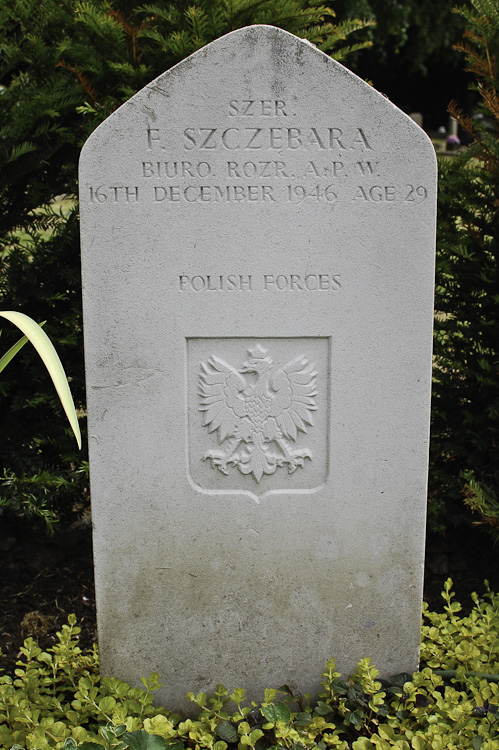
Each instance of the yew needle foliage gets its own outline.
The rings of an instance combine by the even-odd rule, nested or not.
[[[87,137],[108,115],[158,75],[210,41],[237,28],[256,23],[274,24],[309,40],[326,52],[341,57],[367,44],[348,45],[348,36],[366,25],[358,19],[336,24],[333,11],[316,0],[201,0],[147,3],[130,0],[9,0],[0,5],[0,309],[19,310],[38,321],[47,320],[45,330],[60,354],[84,429],[85,399],[83,361],[79,235],[76,195],[79,152]],[[69,431],[65,429],[56,394],[33,354],[25,350],[0,382],[0,465],[4,472],[0,482],[0,509],[41,516],[49,525],[75,507],[86,491],[87,476],[85,458],[75,451]],[[14,343],[14,334],[4,328],[2,346],[5,351]]]
[[[499,479],[498,463],[499,429],[499,68],[499,7],[496,0],[472,0],[471,8],[460,9],[468,24],[465,40],[458,48],[466,55],[468,69],[476,76],[474,87],[480,98],[479,117],[473,119],[463,114],[454,102],[450,110],[473,140],[472,145],[454,158],[440,162],[440,176],[434,353],[435,357],[433,392],[430,490],[431,510],[444,523],[459,515],[463,489],[467,503],[483,517],[477,521],[487,525],[498,539]]]

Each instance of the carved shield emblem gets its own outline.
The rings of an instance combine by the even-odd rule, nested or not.
[[[325,480],[327,471],[328,380],[328,338],[303,338],[286,339],[188,339],[189,397],[189,462],[192,480],[206,488],[218,491],[245,491],[257,497],[272,491],[293,491],[313,489]]]

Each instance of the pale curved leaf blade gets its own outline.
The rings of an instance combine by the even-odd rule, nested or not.
[[[36,349],[45,365],[53,382],[80,449],[81,447],[81,435],[75,408],[65,373],[58,355],[49,338],[38,324],[28,316],[20,312],[8,311],[0,311],[0,316],[8,320],[19,328]],[[13,348],[21,343],[17,342]]]

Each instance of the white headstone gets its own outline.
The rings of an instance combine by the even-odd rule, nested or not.
[[[241,28],[211,44],[156,79],[113,114],[91,135],[82,152],[80,172],[85,336],[99,641],[104,672],[136,683],[155,670],[165,685],[157,698],[171,708],[185,708],[186,691],[212,691],[218,682],[245,687],[252,698],[263,697],[263,689],[287,683],[314,693],[327,659],[334,656],[342,673],[350,674],[361,657],[370,656],[384,676],[417,668],[422,590],[431,364],[436,172],[432,144],[417,125],[375,90],[307,42],[271,26]]]

